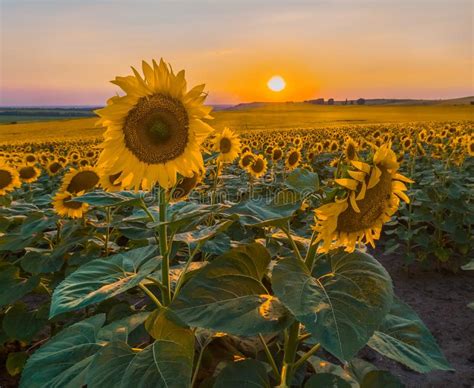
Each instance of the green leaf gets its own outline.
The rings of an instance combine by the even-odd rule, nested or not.
[[[472,260],[466,264],[460,267],[464,270],[474,270],[474,259],[470,259]]]
[[[150,245],[114,255],[103,259],[97,259],[87,263],[71,274],[54,290],[51,307],[50,318],[62,313],[79,309],[94,303],[97,303],[126,291],[136,286],[159,265],[160,261],[155,257],[157,249],[155,245]]]
[[[348,361],[366,344],[389,310],[393,296],[391,279],[383,267],[370,255],[356,251],[352,253],[338,251],[318,259],[312,275],[303,262],[294,258],[280,260],[273,269],[272,286],[275,293],[282,302],[311,333],[316,341],[321,343],[324,348],[342,361]]]
[[[303,387],[307,388],[319,388],[324,387],[331,388],[329,387],[336,388],[349,388],[352,386],[347,381],[336,375],[328,373],[321,373],[311,376]]]
[[[6,365],[6,369],[8,373],[12,376],[15,376],[21,373],[28,358],[28,354],[25,352],[11,352],[13,353],[9,353],[7,358]]]
[[[194,333],[189,329],[183,328],[167,318],[167,314],[164,313],[152,315],[157,319],[152,320],[153,328],[152,332],[156,341],[135,355],[125,371],[121,386],[122,388],[135,387],[139,388],[156,387],[181,387],[186,388],[190,387],[192,373],[194,354]]]
[[[253,243],[230,250],[203,268],[184,285],[170,307],[182,321],[191,326],[226,332],[236,335],[251,336],[260,333],[276,332],[289,324],[286,310],[276,298],[270,296],[268,291],[261,282],[271,258],[266,249],[261,244]]]
[[[213,388],[231,388],[254,387],[269,388],[271,387],[266,369],[262,362],[252,359],[247,359],[235,362],[228,365],[220,372],[216,379]]]
[[[103,387],[116,387],[120,385],[127,368],[134,358],[135,354],[132,350],[125,342],[110,342],[98,352],[92,361],[87,371],[87,375],[86,379],[88,388]]]
[[[425,373],[434,370],[453,370],[450,366],[436,343],[434,338],[415,312],[407,305],[397,298],[395,298],[390,311],[381,325],[370,340],[368,344],[371,348],[388,357],[403,364],[420,373]]]
[[[87,203],[87,204],[100,207],[121,206],[125,205],[132,206],[136,206],[140,205],[145,193],[143,192],[124,191],[118,192],[112,192],[98,191],[96,190],[85,194],[74,199],[76,201]]]
[[[291,218],[293,214],[300,206],[299,202],[295,203],[285,204],[280,206],[276,204],[269,204],[264,200],[246,200],[248,201],[243,201],[225,210],[225,213],[232,215],[232,217],[237,218],[242,225],[247,226],[259,227],[268,226],[273,226],[286,227],[287,221]]]
[[[20,302],[16,304],[6,312],[2,324],[5,332],[9,338],[27,342],[31,341],[34,337],[48,322],[46,314],[45,318],[43,312],[47,306],[42,307],[43,311],[39,310],[28,312],[25,304]]]
[[[378,370],[374,370],[367,373],[360,384],[360,388],[378,388],[382,387],[387,388],[403,388],[404,386],[398,378],[387,371]]]
[[[139,326],[144,323],[147,318],[150,314],[149,312],[141,312],[115,321],[101,328],[98,333],[97,338],[104,341],[115,341],[119,340],[125,342],[127,342],[129,335]]]
[[[187,232],[179,233],[174,236],[173,240],[183,242],[190,246],[192,250],[199,243],[203,243],[208,240],[212,238],[218,234],[226,230],[233,222],[233,220],[227,220],[208,227],[203,227],[193,231]]]
[[[38,276],[33,276],[29,278],[21,278],[19,268],[9,263],[0,263],[0,307],[13,303],[34,289],[39,285],[40,279]]]
[[[292,171],[287,177],[285,181],[285,185],[290,188],[305,196],[315,192],[319,190],[319,179],[318,174],[305,169],[298,168]]]
[[[100,314],[77,323],[63,330],[51,339],[34,353],[28,360],[20,382],[20,387],[29,388],[34,388],[45,387],[49,388],[58,387],[58,388],[80,386],[72,383],[74,381],[82,381],[86,370],[95,355],[102,347],[97,341],[96,334],[105,321],[105,314]]]

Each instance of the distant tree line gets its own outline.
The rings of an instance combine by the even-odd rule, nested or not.
[[[304,101],[304,102],[317,105],[335,105],[336,103],[344,105],[352,105],[356,104],[359,105],[363,105],[367,102],[364,98],[360,98],[356,100],[350,100],[346,99],[345,101],[337,102],[332,98],[329,98],[326,103],[324,98],[320,98],[316,99],[308,100]]]

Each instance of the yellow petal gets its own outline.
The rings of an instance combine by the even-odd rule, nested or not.
[[[344,178],[339,178],[341,179],[335,179],[335,182],[341,186],[346,188],[350,190],[356,190],[358,183],[356,180]]]

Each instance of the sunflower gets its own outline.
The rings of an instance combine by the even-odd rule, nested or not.
[[[50,176],[53,176],[58,174],[62,170],[63,166],[62,164],[57,161],[52,161],[46,166],[46,170]]]
[[[177,184],[170,192],[170,197],[171,201],[177,201],[185,199],[187,196],[201,181],[203,175],[202,171],[198,173],[194,173],[193,177],[183,177],[179,180]]]
[[[118,77],[112,82],[125,91],[125,96],[115,96],[107,101],[107,106],[95,112],[101,117],[98,124],[107,127],[104,136],[103,148],[99,158],[98,165],[113,174],[121,172],[120,182],[124,188],[142,188],[149,189],[157,182],[164,188],[175,186],[178,173],[183,176],[192,177],[194,173],[201,171],[204,164],[200,150],[200,146],[213,129],[201,119],[210,119],[211,108],[203,105],[206,96],[203,92],[205,85],[199,85],[186,92],[186,83],[184,71],[174,74],[170,66],[161,60],[159,66],[154,60],[151,66],[143,61],[142,65],[144,78],[133,68],[134,76]]]
[[[21,186],[21,183],[18,172],[14,169],[8,166],[4,165],[0,165],[0,195],[2,196],[11,191]]]
[[[213,147],[216,152],[219,152],[218,161],[225,163],[232,163],[238,156],[241,148],[240,141],[239,137],[233,131],[226,127],[221,131],[222,132],[217,133],[213,140]]]
[[[53,207],[56,213],[61,216],[66,216],[72,218],[81,218],[88,208],[88,204],[73,200],[73,195],[66,191],[59,191],[53,199]]]
[[[344,155],[346,159],[347,160],[351,161],[352,160],[358,160],[358,156],[357,151],[358,146],[356,142],[351,138],[350,138],[346,141],[344,149]]]
[[[314,230],[319,233],[316,242],[324,242],[319,248],[320,253],[344,246],[346,251],[352,252],[357,244],[362,242],[363,238],[374,247],[374,240],[379,239],[382,227],[398,209],[400,198],[408,203],[409,199],[405,193],[407,188],[403,182],[412,182],[411,180],[398,173],[399,165],[389,143],[380,147],[374,154],[372,164],[360,161],[351,161],[347,169],[347,177],[341,178],[335,180],[337,187],[343,194],[335,197],[334,202],[328,203],[315,210],[315,223]]]
[[[18,173],[19,171],[19,176],[22,182],[31,183],[37,180],[40,174],[40,170],[34,166],[30,166],[26,165],[19,168]]]
[[[267,167],[267,160],[261,155],[255,155],[255,157],[251,164],[249,165],[248,170],[248,171],[252,177],[258,178],[262,176],[266,173]]]
[[[285,165],[288,170],[292,170],[296,168],[300,162],[301,160],[301,154],[298,148],[291,148],[287,154],[287,159],[286,157]]]
[[[76,194],[91,190],[98,184],[100,179],[99,175],[95,169],[91,167],[83,167],[79,169],[72,168],[63,178],[60,190],[62,192],[67,192],[71,194]]]
[[[26,154],[24,158],[24,163],[27,165],[32,165],[36,164],[37,160],[36,156],[34,154],[28,153],[30,154]]]
[[[472,137],[468,138],[466,144],[467,148],[467,152],[470,157],[474,156],[474,138]]]
[[[283,154],[282,149],[278,147],[274,147],[272,153],[272,160],[276,162],[277,161],[278,161],[282,158]]]
[[[241,155],[239,162],[240,167],[243,169],[247,170],[252,162],[253,162],[256,156],[251,152],[249,150]]]

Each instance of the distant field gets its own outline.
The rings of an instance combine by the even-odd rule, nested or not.
[[[401,106],[322,106],[301,103],[279,104],[253,108],[243,108],[232,110],[217,111],[213,114],[215,118],[211,123],[217,130],[226,126],[238,130],[261,130],[303,128],[313,128],[351,124],[397,123],[419,121],[449,121],[474,120],[474,106],[469,105]],[[0,143],[7,143],[33,141],[64,140],[78,138],[84,139],[100,137],[104,129],[95,127],[96,118],[46,121],[0,125]]]

